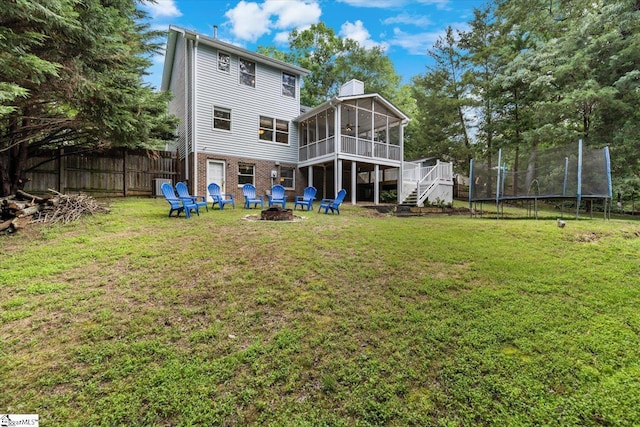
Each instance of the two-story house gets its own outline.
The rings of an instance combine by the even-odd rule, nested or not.
[[[308,70],[233,45],[189,30],[171,26],[169,30],[161,90],[170,90],[174,96],[168,110],[181,119],[176,145],[181,165],[181,179],[187,181],[192,193],[205,194],[208,183],[217,182],[226,191],[241,199],[241,185],[254,183],[259,193],[266,194],[275,183],[285,186],[291,199],[309,185],[318,188],[318,197],[333,197],[341,187],[347,190],[347,202],[367,201],[378,203],[382,189],[396,189],[400,200],[411,191],[398,178],[403,176],[403,133],[408,117],[379,94],[364,94],[364,83],[353,80],[342,87],[339,95],[312,109],[300,106],[300,84]]]

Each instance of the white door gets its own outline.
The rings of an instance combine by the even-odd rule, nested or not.
[[[225,194],[225,164],[224,162],[209,160],[207,164],[207,186],[211,183],[217,183],[221,188],[221,192]]]

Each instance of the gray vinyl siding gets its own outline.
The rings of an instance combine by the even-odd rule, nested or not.
[[[185,87],[185,42],[183,37],[178,37],[175,55],[175,59],[171,76],[170,89],[173,95],[173,99],[169,103],[169,111],[180,119],[177,131],[178,138],[176,142],[177,148],[180,158],[184,158],[185,152],[185,144],[187,131],[186,122],[186,108],[185,104],[186,100]]]
[[[199,152],[293,163],[298,161],[298,140],[297,125],[291,121],[299,115],[299,77],[296,86],[296,99],[282,95],[282,69],[256,62],[256,81],[255,88],[239,84],[238,55],[230,54],[230,73],[220,72],[217,68],[217,50],[208,46],[200,45],[197,52],[196,103],[197,148]],[[259,119],[260,115],[289,121],[289,145],[258,140]],[[213,106],[231,109],[231,131],[213,129]]]

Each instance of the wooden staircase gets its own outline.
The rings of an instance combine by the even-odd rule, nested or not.
[[[428,205],[434,201],[444,201],[444,203],[450,203],[452,199],[453,172],[451,163],[437,161],[436,165],[432,166],[424,167],[418,164],[404,163],[403,180],[402,191],[400,200],[402,206],[422,207]]]
[[[400,204],[400,206],[417,206],[418,195],[417,192],[417,188],[416,188],[404,199]]]

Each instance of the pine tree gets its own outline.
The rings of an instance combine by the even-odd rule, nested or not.
[[[470,88],[463,78],[467,65],[464,59],[464,53],[460,48],[453,29],[448,27],[445,36],[440,37],[429,54],[434,59],[434,65],[430,66],[425,74],[414,78],[413,86],[418,112],[416,119],[419,129],[414,133],[411,150],[424,156],[438,156],[454,162],[464,169],[468,164],[471,156],[472,144],[470,133],[470,118],[467,114],[469,107],[475,104],[469,93]]]
[[[171,138],[176,121],[166,116],[166,105],[169,95],[156,93],[141,79],[150,63],[149,55],[159,47],[152,42],[158,34],[150,31],[143,22],[144,14],[137,8],[134,0],[17,0],[0,3],[0,79],[4,84],[0,89],[0,194],[7,195],[24,186],[27,160],[38,149],[93,150],[110,146],[155,147],[159,141]]]

